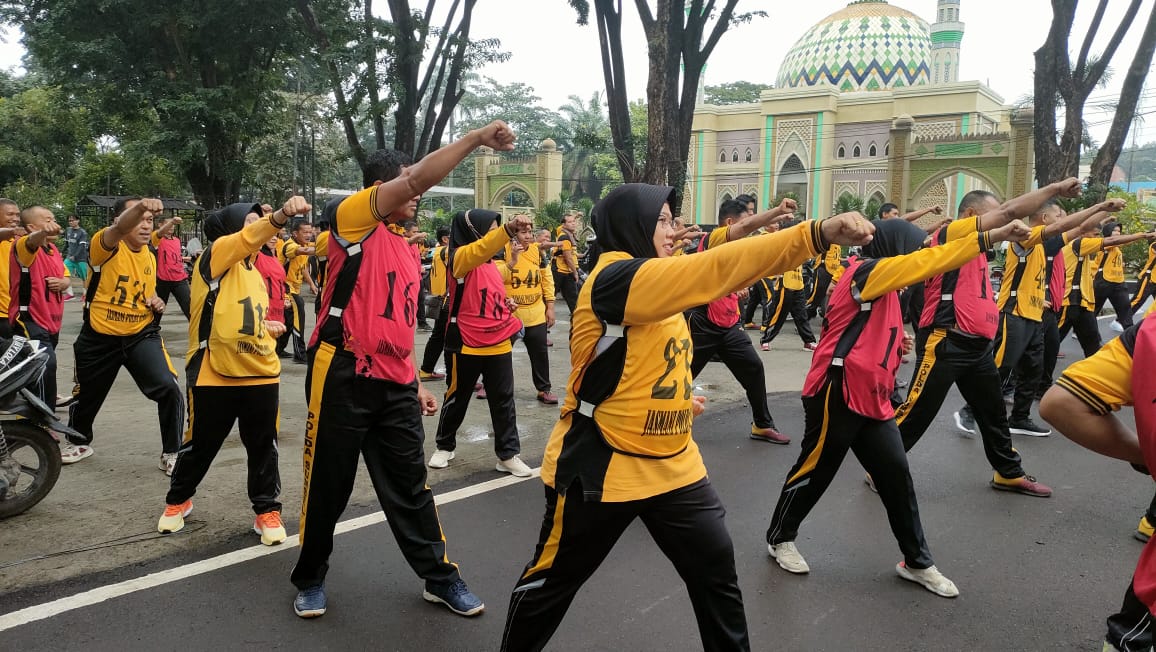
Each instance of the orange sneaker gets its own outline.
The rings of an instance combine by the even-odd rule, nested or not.
[[[282,543],[286,538],[286,534],[279,511],[271,511],[256,516],[254,527],[254,531],[261,536],[261,542],[265,545],[270,546]]]
[[[179,532],[184,526],[184,517],[191,513],[192,507],[191,499],[176,505],[166,505],[165,509],[158,522],[158,532],[165,534]]]

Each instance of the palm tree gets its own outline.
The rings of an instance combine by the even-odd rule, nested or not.
[[[603,95],[600,91],[592,94],[588,101],[583,101],[578,95],[569,95],[569,103],[559,108],[561,119],[559,126],[562,134],[560,145],[563,149],[563,185],[572,197],[583,196],[596,200],[601,197],[603,180],[596,178],[594,172],[594,156],[610,148],[611,136]]]

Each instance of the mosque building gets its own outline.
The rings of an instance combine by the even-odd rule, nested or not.
[[[856,0],[805,31],[780,64],[774,90],[763,91],[757,103],[720,106],[699,104],[694,115],[683,214],[700,223],[715,223],[719,204],[742,193],[755,195],[761,208],[791,192],[807,217],[827,217],[841,196],[857,197],[865,203],[894,202],[904,211],[940,205],[952,213],[961,196],[972,189],[986,189],[1003,199],[1029,190],[1033,176],[1032,109],[1015,109],[983,82],[958,80],[965,23],[961,22],[961,0],[938,0],[935,23],[884,0]]]

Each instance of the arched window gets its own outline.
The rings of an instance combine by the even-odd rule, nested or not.
[[[876,145],[873,143],[869,145],[868,152],[868,156],[873,158],[878,156],[878,151]]]
[[[747,147],[745,154],[745,162],[752,162],[753,158],[753,153],[751,149]]]
[[[852,150],[852,158],[861,158],[861,148],[857,143]]]
[[[735,163],[739,162],[739,157],[738,150],[734,149],[732,153],[732,162]]]
[[[726,163],[727,161],[727,154],[725,150],[720,153],[719,162],[722,163]]]
[[[846,158],[846,150],[844,146],[840,145],[837,150],[837,158],[841,159]]]
[[[890,142],[886,143],[885,142],[884,153],[885,156],[889,156],[889,143]]]

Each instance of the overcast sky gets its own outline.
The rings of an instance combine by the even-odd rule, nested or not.
[[[545,106],[556,110],[573,93],[585,98],[604,87],[596,27],[576,25],[576,15],[566,0],[478,0],[472,32],[476,37],[497,37],[512,56],[508,62],[483,69],[481,73],[503,83],[522,82],[533,87]],[[1011,103],[1032,92],[1033,51],[1044,41],[1050,22],[1050,3],[1046,0],[962,0],[960,14],[966,25],[962,49],[960,79],[984,81]],[[739,11],[765,10],[768,16],[727,32],[713,54],[706,72],[707,85],[737,80],[774,83],[779,64],[792,45],[808,28],[848,3],[844,0],[740,0]],[[1104,139],[1112,113],[1094,105],[1117,98],[1123,74],[1135,52],[1145,18],[1156,0],[1145,0],[1135,24],[1113,60],[1112,67],[1117,74],[1105,89],[1095,91],[1085,115],[1097,140]],[[627,84],[632,98],[644,97],[647,71],[646,43],[633,2],[624,0],[624,39],[631,44],[626,53]],[[1156,81],[1152,81],[1142,100],[1141,111],[1153,111],[1140,128],[1140,142],[1156,141]],[[1100,51],[1121,19],[1127,0],[1111,0],[1094,51]],[[0,51],[0,67],[17,67],[24,49],[18,46],[19,34],[8,31]],[[896,0],[891,3],[909,10],[931,23],[935,18],[937,0]],[[1076,51],[1097,2],[1084,0],[1077,15],[1072,48]]]

